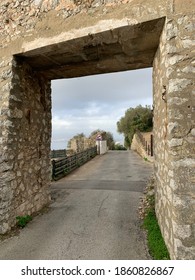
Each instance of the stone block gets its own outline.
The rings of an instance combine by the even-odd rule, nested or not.
[[[177,13],[182,13],[182,14],[186,13],[190,13],[190,14],[194,12],[195,10],[195,1],[193,0],[174,0],[174,12]]]

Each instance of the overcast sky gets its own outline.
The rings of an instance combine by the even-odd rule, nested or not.
[[[126,110],[131,107],[135,107],[140,104],[144,106],[147,105],[152,105],[152,68],[139,70],[129,71],[110,74],[99,75],[77,78],[58,80],[52,81],[52,149],[66,149],[68,140],[78,133],[83,133],[88,137],[91,132],[97,129],[108,131],[112,133],[115,141],[123,143],[123,136],[117,133],[117,128],[116,124],[125,113]]]

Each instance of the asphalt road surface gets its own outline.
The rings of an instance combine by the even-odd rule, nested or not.
[[[36,216],[20,233],[0,243],[0,259],[28,260],[32,259],[78,260],[139,260],[150,259],[147,249],[145,235],[140,226],[140,222],[138,215],[139,200],[148,179],[152,172],[152,164],[145,161],[132,151],[111,151],[104,155],[96,157],[64,178],[52,184],[51,188],[52,192],[52,202],[47,212],[41,215]]]

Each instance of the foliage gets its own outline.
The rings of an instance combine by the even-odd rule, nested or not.
[[[72,138],[74,139],[78,139],[86,137],[85,136],[85,134],[83,133],[79,133],[77,134]]]
[[[152,112],[150,106],[147,106],[143,107],[140,105],[135,108],[130,108],[125,112],[125,116],[120,119],[117,123],[117,129],[119,133],[123,133],[124,134],[125,142],[125,147],[130,147],[131,143],[134,133],[138,130],[142,132],[151,131],[153,126],[153,122],[152,121],[153,117]]]
[[[113,150],[115,146],[113,137],[112,133],[102,130],[99,129],[92,131],[88,138],[94,142],[94,146],[96,142],[96,138],[99,133],[102,137],[102,140],[106,140],[107,141],[107,145],[109,149],[109,150]],[[85,137],[87,139],[84,133],[79,133],[74,136],[68,141],[67,148],[71,148],[71,142],[74,138],[75,139],[82,142]]]
[[[90,139],[94,139],[94,141],[99,133],[102,137],[102,140],[106,140],[107,141],[107,145],[109,149],[109,150],[113,150],[115,146],[113,136],[111,132],[110,134],[110,132],[98,129],[96,130],[95,130],[92,132],[91,133],[89,137]]]
[[[115,144],[115,150],[127,150],[123,145],[119,144]]]
[[[28,215],[24,216],[18,216],[16,217],[17,221],[17,225],[20,227],[24,228],[28,222],[32,220],[32,217]]]
[[[167,249],[163,238],[159,227],[155,212],[155,202],[154,195],[150,195],[152,196],[147,197],[147,199],[149,206],[148,210],[145,217],[144,218],[144,224],[143,222],[144,227],[147,231],[147,235],[149,251],[154,260],[166,260],[170,259],[169,253]]]

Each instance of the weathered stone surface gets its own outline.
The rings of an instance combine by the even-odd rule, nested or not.
[[[25,52],[25,54],[18,54],[19,57],[23,57],[28,64],[39,73],[44,73],[49,79],[66,78],[96,74],[118,71],[149,67],[151,66],[158,45],[160,33],[165,20],[161,19],[132,26],[123,27],[107,31],[92,35],[90,35],[76,39],[71,44],[69,41],[64,43],[52,44],[49,48],[48,46],[44,47],[47,41],[43,45],[40,49],[32,50]],[[32,48],[32,45],[26,45],[24,49]],[[37,45],[36,40],[33,44]]]
[[[189,58],[193,52],[193,43],[188,43],[188,51],[185,52],[186,43],[181,45],[181,36],[189,36],[190,40],[194,39],[194,35],[189,33],[186,22],[182,16],[175,19],[167,19],[160,44],[154,63],[154,102],[155,106],[154,113],[154,123],[155,155],[156,159],[155,163],[157,187],[156,192],[156,210],[160,226],[170,252],[173,259],[177,259],[194,258],[194,231],[192,231],[195,222],[194,209],[194,201],[193,197],[194,191],[193,175],[194,165],[194,152],[195,140],[191,135],[191,131],[195,124],[195,119],[193,107],[194,103],[191,93],[194,86],[194,78],[191,74],[193,70],[192,62]],[[165,66],[158,64],[164,58]],[[170,52],[171,45],[174,45],[173,52]],[[168,227],[166,221],[167,219],[171,222]],[[186,17],[192,26],[193,21],[189,21],[189,16]],[[167,158],[165,162],[165,154],[167,154]],[[165,39],[168,35],[168,40]]]
[[[0,124],[0,199],[0,233],[5,233],[16,223],[15,215],[31,214],[49,202],[50,166],[49,156],[50,152],[51,122],[50,80],[59,78],[80,76],[149,67],[153,65],[154,101],[154,142],[156,189],[156,211],[160,227],[172,259],[194,259],[195,255],[194,242],[195,236],[194,195],[195,105],[194,76],[194,31],[195,25],[193,13],[195,4],[192,0],[154,0],[118,0],[79,0],[3,0],[0,4]]]
[[[194,11],[195,5],[194,0],[184,0],[186,1],[180,0],[174,0],[174,9],[176,13],[182,13],[182,14],[187,12],[191,12],[190,13]]]
[[[142,139],[141,139],[139,134],[137,133],[134,134],[131,145],[131,150],[132,150],[136,151],[144,160],[144,158],[151,162],[153,162],[154,159],[152,155],[151,157],[151,135],[153,135],[153,133],[151,132],[146,132],[144,133],[140,133],[142,138]],[[142,140],[143,138],[144,140],[144,144]],[[146,148],[146,144],[147,146],[147,151]],[[149,146],[149,151],[148,148],[148,144]]]

